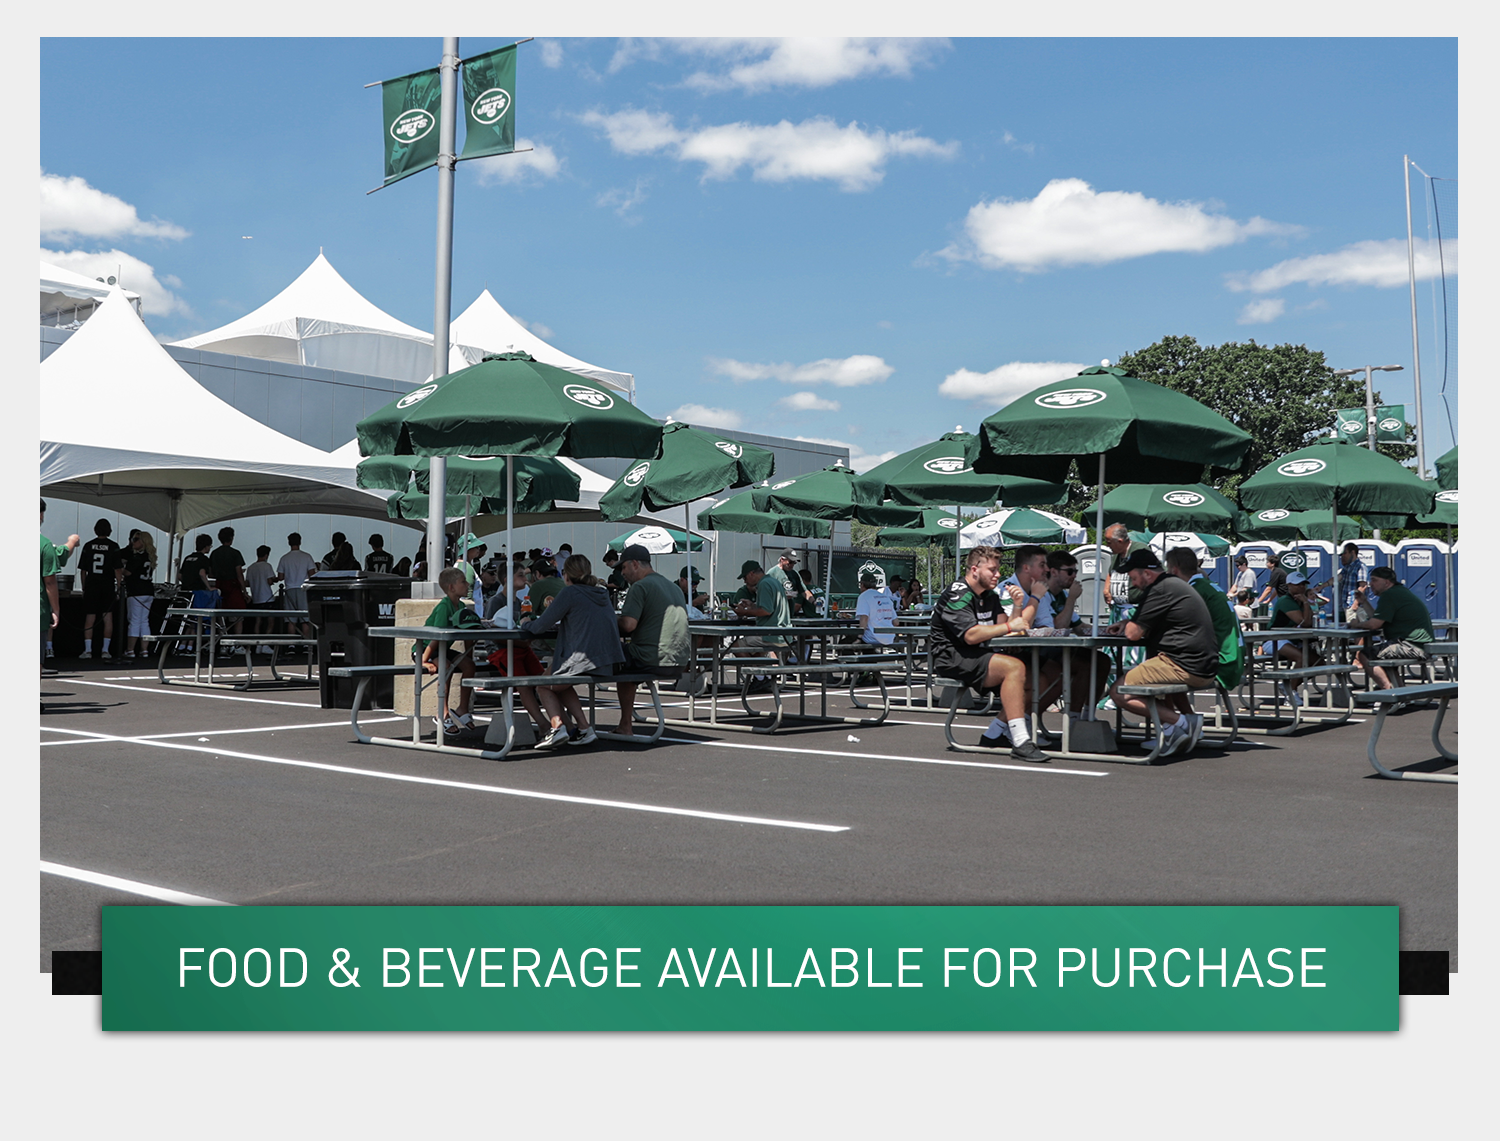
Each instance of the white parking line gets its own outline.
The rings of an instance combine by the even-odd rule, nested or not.
[[[66,683],[89,685],[146,694],[164,694],[168,693],[180,696],[238,701],[263,704],[269,704],[302,708],[322,708],[318,702],[298,702],[241,696],[229,694],[200,691],[159,685],[154,689],[69,678]]]
[[[167,741],[120,737],[77,730],[61,730],[83,737],[137,744],[158,748],[205,753],[216,757],[238,759],[423,785],[549,801],[646,812],[738,823],[835,833],[850,830],[847,826],[757,817],[659,805],[611,800],[455,781],[398,773],[361,769],[324,763],[222,750],[204,745],[190,745]]]
[[[1010,770],[1027,773],[1100,777],[1110,775],[1106,772],[1067,769],[1038,765],[1014,765],[992,762],[965,761],[948,758],[928,758],[899,755],[871,754],[840,751],[798,748],[716,740],[697,741],[692,739],[665,737],[661,739],[675,743],[695,744],[715,747],[847,758],[854,759],[889,760],[923,764]]]
[[[165,902],[186,905],[215,906],[234,906],[223,901],[190,894],[113,876],[58,864],[43,860],[39,862],[41,872],[147,897]]]
[[[148,734],[135,737],[123,737],[118,740],[145,741],[186,737],[216,737],[228,735],[340,727],[349,727],[350,722],[347,718],[332,722],[326,722],[219,730],[209,729],[200,729],[182,732],[159,734]],[[70,738],[66,740],[45,741],[41,743],[43,747],[67,744],[105,743],[105,738],[92,738],[81,741]],[[410,720],[402,715],[382,718],[362,718],[361,724],[376,724]],[[41,726],[42,731],[73,734],[79,731],[49,726]]]

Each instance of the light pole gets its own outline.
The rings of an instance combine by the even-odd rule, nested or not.
[[[1370,450],[1375,450],[1376,432],[1376,417],[1373,399],[1372,376],[1373,371],[1384,371],[1391,372],[1404,370],[1402,365],[1368,366],[1362,368],[1333,370],[1335,376],[1348,376],[1363,371],[1365,375],[1365,397],[1367,428],[1367,443]]]

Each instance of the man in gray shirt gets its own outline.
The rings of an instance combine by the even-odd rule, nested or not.
[[[650,552],[642,545],[632,544],[623,549],[619,571],[629,585],[618,620],[619,632],[630,639],[625,648],[626,660],[617,668],[620,673],[645,673],[668,677],[678,677],[692,664],[692,647],[683,595],[676,585],[653,569]],[[620,721],[615,731],[623,735],[633,735],[633,711],[637,682],[620,682],[617,686],[620,705]]]

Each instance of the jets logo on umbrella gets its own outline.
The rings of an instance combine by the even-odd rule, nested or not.
[[[1287,518],[1291,512],[1284,509],[1270,509],[1257,513],[1256,518],[1264,522],[1272,522],[1281,520]]]
[[[642,482],[650,470],[651,465],[648,460],[639,464],[625,475],[623,482],[630,486],[635,486]]]
[[[435,391],[439,387],[435,384],[429,384],[401,398],[397,403],[397,408],[402,409],[408,408],[424,399]]]
[[[779,490],[790,486],[797,481],[793,480],[786,480],[781,482],[771,485],[771,490]]]
[[[1043,407],[1067,410],[1089,406],[1107,399],[1105,392],[1089,388],[1076,388],[1055,391],[1036,397],[1034,403]]]
[[[436,124],[436,117],[421,109],[412,109],[397,117],[391,124],[390,134],[400,144],[410,144],[426,136]]]
[[[1205,503],[1205,497],[1200,494],[1186,490],[1174,490],[1163,495],[1163,500],[1176,506],[1187,507],[1197,506]]]
[[[496,123],[503,118],[511,103],[511,94],[500,88],[492,88],[482,93],[471,105],[471,113],[476,121],[489,125]]]
[[[594,388],[585,385],[573,384],[564,387],[563,393],[566,397],[574,402],[584,406],[602,410],[610,408],[615,404],[613,398],[606,393]]]
[[[743,455],[743,449],[740,445],[727,441],[720,440],[715,442],[715,447],[731,457],[737,459]]]
[[[1458,490],[1449,490],[1438,492],[1435,498],[1437,502],[1452,503],[1457,504],[1459,500],[1459,494]]]
[[[938,520],[939,526],[951,529],[957,529],[960,525],[960,521],[955,518],[943,518]]]
[[[924,469],[935,474],[949,475],[962,473],[967,470],[967,462],[961,457],[942,457],[930,460],[923,464]]]
[[[1278,473],[1290,477],[1299,477],[1318,473],[1326,469],[1327,465],[1325,461],[1318,459],[1302,459],[1282,464],[1276,469]]]

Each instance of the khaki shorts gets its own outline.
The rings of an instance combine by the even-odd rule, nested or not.
[[[1194,689],[1214,688],[1215,678],[1191,675],[1170,657],[1160,654],[1148,659],[1125,674],[1122,680],[1125,685],[1148,685],[1185,684]]]

